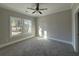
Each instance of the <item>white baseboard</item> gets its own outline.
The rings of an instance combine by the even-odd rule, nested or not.
[[[47,38],[49,39],[57,41],[68,44],[72,45],[72,42],[71,42],[64,40],[53,38],[49,37],[51,38]]]
[[[34,35],[31,35],[31,36],[24,38],[17,40],[10,42],[0,45],[0,48],[2,48],[15,43],[28,39],[34,37]]]
[[[48,37],[48,38],[45,39],[48,40],[48,39],[58,41],[64,43],[69,44],[73,46],[72,44],[73,43],[65,40],[57,39],[52,37]],[[40,37],[36,37],[40,39],[44,39],[46,38]]]

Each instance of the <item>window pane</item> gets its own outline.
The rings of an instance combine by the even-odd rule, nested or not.
[[[11,31],[11,36],[13,36],[21,34],[21,33],[24,34],[32,33],[32,21],[31,20],[23,19],[22,19],[18,17],[10,17],[10,21]]]
[[[24,23],[23,30],[24,33],[31,33],[32,29],[32,24],[31,20],[28,20],[24,19]]]
[[[21,24],[20,26],[21,20],[20,18],[12,17],[10,18],[11,24],[11,34],[12,36],[20,34],[22,31],[21,32],[22,29]]]

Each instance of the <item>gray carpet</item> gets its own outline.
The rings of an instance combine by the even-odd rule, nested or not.
[[[5,47],[0,49],[0,55],[3,56],[70,56],[79,55],[75,53],[74,54],[72,46],[67,44],[62,43],[55,41],[47,39],[49,40],[47,40],[41,39],[34,38],[26,40],[25,40],[15,44]]]

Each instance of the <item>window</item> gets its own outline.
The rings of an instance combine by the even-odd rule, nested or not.
[[[24,24],[23,29],[23,33],[31,33],[32,29],[32,22],[29,20],[24,19]]]
[[[39,36],[42,37],[42,29],[39,25]]]
[[[12,36],[17,35],[22,33],[21,20],[20,19],[15,17],[11,17],[10,20],[11,32],[11,34]]]
[[[31,33],[32,29],[32,21],[30,20],[24,19],[17,17],[12,17],[11,15],[10,20],[11,32],[11,36],[19,35],[20,34],[24,34]]]

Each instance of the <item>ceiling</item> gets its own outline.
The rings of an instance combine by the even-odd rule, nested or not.
[[[32,7],[30,8],[35,8],[36,5],[33,3],[0,3],[0,7],[14,11],[27,15],[37,17],[48,15],[54,13],[62,11],[69,9],[71,9],[72,4],[70,3],[40,3],[40,7],[38,8],[47,8],[47,10],[41,11],[43,14],[39,14],[39,13],[32,14],[33,10],[26,9],[29,7],[29,8]],[[25,12],[26,11],[28,12]]]

